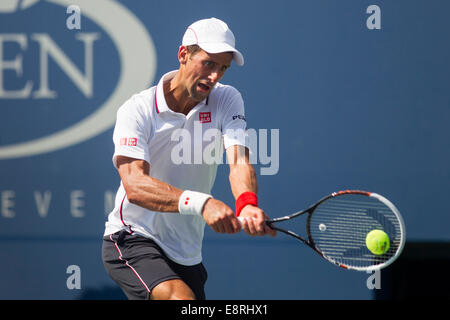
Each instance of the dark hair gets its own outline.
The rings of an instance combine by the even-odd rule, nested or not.
[[[193,44],[195,45],[190,45],[186,46],[187,50],[191,56],[192,56],[200,50],[201,50],[200,46]]]

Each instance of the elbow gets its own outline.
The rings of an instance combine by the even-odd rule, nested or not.
[[[130,203],[137,205],[139,202],[139,192],[137,187],[134,186],[136,185],[130,184],[124,184],[124,187],[127,198]]]
[[[138,205],[139,203],[138,198],[135,192],[131,193],[132,192],[127,192],[127,198],[129,202],[135,205]]]

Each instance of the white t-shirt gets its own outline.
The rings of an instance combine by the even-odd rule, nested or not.
[[[164,75],[157,85],[134,95],[119,108],[113,136],[115,147],[113,162],[116,167],[116,157],[120,155],[147,161],[150,166],[150,176],[165,182],[183,190],[197,191],[210,194],[216,177],[217,165],[223,162],[223,150],[233,145],[246,145],[244,105],[241,94],[233,87],[217,83],[207,98],[192,109],[187,116],[168,109],[163,90],[163,82],[175,77],[177,70]],[[104,235],[108,235],[123,229],[154,240],[174,262],[184,265],[193,265],[202,262],[201,252],[205,223],[203,217],[192,215],[181,215],[177,213],[157,212],[132,204],[128,201],[122,182],[115,197],[115,207],[108,217]]]

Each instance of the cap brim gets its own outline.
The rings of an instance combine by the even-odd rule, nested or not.
[[[226,43],[203,43],[205,44],[198,43],[199,46],[205,51],[212,54],[217,53],[228,52],[232,52],[233,54],[233,60],[236,64],[240,66],[244,65],[244,58],[243,56],[238,50],[231,46]]]

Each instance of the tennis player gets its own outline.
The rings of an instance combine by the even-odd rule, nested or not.
[[[113,162],[121,177],[121,183],[116,195],[115,207],[108,217],[103,238],[102,258],[108,274],[122,289],[129,299],[205,299],[204,286],[208,275],[202,261],[202,245],[205,223],[217,233],[236,234],[242,229],[250,236],[275,235],[275,231],[269,228],[263,221],[269,217],[258,207],[256,174],[250,162],[245,136],[235,132],[245,132],[246,124],[243,99],[238,90],[230,86],[219,83],[232,61],[241,66],[245,63],[243,56],[235,47],[235,37],[225,22],[215,18],[198,20],[187,28],[178,51],[179,69],[165,74],[157,85],[134,95],[119,108],[113,136],[115,147]],[[221,152],[225,150],[230,169],[229,180],[236,204],[235,210],[210,195],[215,178],[218,163],[195,159],[196,148],[203,152],[212,141],[206,141],[201,133],[213,129],[219,131]],[[195,148],[192,152],[186,149],[182,150],[184,162],[174,161],[175,149],[181,144]],[[242,225],[236,217],[242,217]]]

